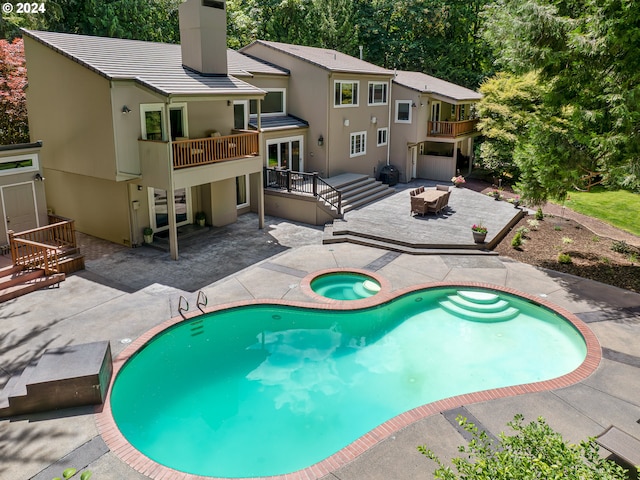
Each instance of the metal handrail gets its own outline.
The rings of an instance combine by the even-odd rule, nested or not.
[[[202,307],[206,307],[208,302],[207,296],[205,295],[203,291],[199,291],[197,296],[196,305],[201,311],[204,311]]]
[[[179,311],[180,315],[184,317],[183,311],[184,312],[185,312],[189,310],[189,304],[187,300],[182,294],[179,298],[178,309],[178,313]],[[183,307],[183,303],[187,305]]]
[[[317,172],[311,173],[283,169],[264,167],[264,187],[266,188],[311,195],[325,202],[334,208],[340,215],[342,212],[341,192],[321,178],[320,178]]]

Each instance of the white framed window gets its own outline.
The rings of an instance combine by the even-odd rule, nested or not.
[[[282,88],[270,88],[265,89],[267,93],[261,103],[261,116],[269,116],[284,115],[286,112],[286,89]],[[249,110],[250,116],[257,116],[257,100],[249,100]]]
[[[388,86],[387,82],[368,82],[368,105],[387,105],[387,96]]]
[[[31,154],[26,154],[13,156],[0,159],[0,175],[8,175],[35,171],[39,171],[38,153],[33,153]]]
[[[266,144],[267,156],[267,166],[270,168],[277,168],[290,169],[294,171],[304,171],[303,152],[303,136],[294,136],[292,137],[286,137],[267,140]]]
[[[350,133],[350,157],[354,157],[359,156],[366,155],[366,131],[361,132]]]
[[[411,111],[412,107],[412,100],[396,100],[395,105],[396,114],[395,117],[395,123],[411,123],[412,113]]]
[[[142,139],[147,140],[167,141],[167,137],[164,124],[164,104],[140,104],[141,120],[141,125]]]
[[[236,205],[238,209],[245,207],[249,205],[249,191],[250,193],[249,184],[249,175],[242,175],[236,177]]]
[[[359,89],[359,81],[347,80],[336,80],[334,83],[334,92],[335,96],[334,103],[334,107],[351,107],[359,105],[358,97]]]
[[[388,141],[388,129],[389,128],[385,127],[383,128],[379,128],[377,131],[377,146],[380,146],[387,145]]]
[[[233,101],[234,115],[234,128],[242,130],[248,128],[248,101],[244,100],[240,101]]]

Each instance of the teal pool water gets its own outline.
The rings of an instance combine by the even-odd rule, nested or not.
[[[380,284],[373,278],[366,275],[353,272],[333,272],[320,275],[312,280],[310,284],[311,289],[316,293],[325,297],[337,300],[356,300],[369,297],[374,295],[380,291]]]
[[[220,311],[185,321],[159,334],[126,362],[115,379],[111,395],[111,412],[121,432],[134,447],[158,463],[192,474],[234,478],[276,475],[296,471],[323,460],[388,419],[420,405],[459,394],[556,378],[577,368],[587,355],[585,341],[573,325],[553,312],[517,297],[495,292],[438,288],[412,293],[375,308],[347,311],[314,310],[270,305],[257,305]]]

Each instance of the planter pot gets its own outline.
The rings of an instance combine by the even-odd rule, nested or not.
[[[198,218],[197,223],[200,227],[204,227],[205,225],[205,219],[199,219]]]
[[[457,188],[461,188],[462,184],[460,183],[454,183],[454,186]]]
[[[153,241],[153,234],[149,235],[144,235],[144,242],[147,244],[151,244]]]
[[[472,230],[473,238],[475,243],[484,243],[487,234],[485,233],[481,233],[473,231]]]

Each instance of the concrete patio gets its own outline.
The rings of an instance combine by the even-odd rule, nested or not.
[[[180,261],[171,261],[167,253],[149,248],[119,249],[86,261],[87,269],[69,277],[60,287],[39,291],[0,305],[3,334],[0,341],[0,385],[37,358],[48,348],[109,339],[114,357],[134,339],[153,327],[177,315],[178,298],[182,295],[194,306],[197,290],[204,291],[211,306],[250,299],[282,299],[312,301],[299,288],[301,279],[317,270],[345,267],[367,269],[385,277],[395,290],[422,283],[476,281],[509,287],[546,299],[576,314],[593,330],[603,347],[603,358],[597,370],[586,380],[567,388],[466,405],[460,411],[497,436],[516,413],[523,413],[527,422],[541,416],[573,443],[597,434],[612,423],[640,439],[640,295],[580,278],[544,271],[494,255],[413,255],[348,243],[322,245],[323,229],[267,217],[265,230],[257,230],[255,218],[250,215],[231,226],[180,244]],[[88,468],[96,479],[146,479],[109,451],[98,433],[92,407],[83,407],[0,420],[0,478],[49,480],[67,467]],[[350,463],[326,475],[322,480],[431,479],[434,465],[415,449],[425,443],[444,459],[458,455],[457,446],[465,442],[454,419],[456,412],[444,412],[416,422],[385,439]],[[410,220],[407,210],[401,232],[409,236],[424,235],[426,223],[430,234],[437,235],[438,229],[459,220],[467,233],[462,233],[470,243],[469,221],[485,220],[492,232],[509,220],[513,207],[494,225],[493,208],[499,202],[465,190],[451,197],[456,212],[448,217]],[[394,195],[346,216],[347,223],[368,215],[383,225],[392,225],[397,218]],[[462,196],[473,204],[489,201],[482,218],[463,214]],[[397,186],[398,195],[411,185]]]

